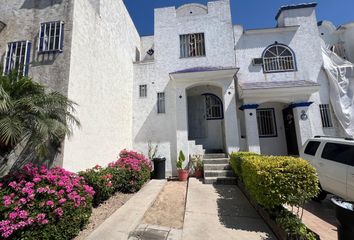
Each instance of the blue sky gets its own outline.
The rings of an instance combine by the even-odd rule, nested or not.
[[[268,27],[272,27],[276,25],[274,18],[280,6],[290,4],[307,2],[306,0],[230,0],[233,19],[233,24],[241,24],[247,29]],[[153,8],[171,6],[179,6],[184,4],[193,2],[206,4],[208,0],[124,0],[130,14],[141,36],[153,35]],[[318,20],[330,20],[336,25],[338,25],[354,21],[354,0],[318,0],[317,15]],[[308,2],[314,2],[310,0]]]

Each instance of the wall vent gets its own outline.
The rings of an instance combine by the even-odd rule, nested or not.
[[[252,60],[252,64],[258,66],[259,65],[263,65],[263,58],[255,58],[253,59]]]

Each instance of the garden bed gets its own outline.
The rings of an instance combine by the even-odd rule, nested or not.
[[[154,203],[146,213],[144,217],[143,222],[145,224],[162,226],[180,229],[183,227],[185,208],[187,188],[187,182],[169,181],[164,187]]]
[[[83,240],[85,239],[108,218],[116,211],[126,203],[134,194],[126,194],[119,192],[113,195],[113,196],[103,203],[98,206],[97,208],[93,208],[91,216],[88,223],[85,227],[74,240]]]
[[[253,200],[247,191],[242,181],[237,181],[237,184],[239,188],[243,193],[251,204],[256,210],[258,213],[270,228],[279,240],[289,240],[293,239],[287,233],[284,229],[282,229],[270,215],[267,211],[266,211]],[[320,240],[320,236],[316,233],[311,230],[312,229],[307,228],[307,232],[311,232],[315,235],[316,239],[316,240]]]

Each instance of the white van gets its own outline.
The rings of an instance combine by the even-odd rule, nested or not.
[[[301,150],[300,157],[309,161],[316,169],[318,173],[320,183],[321,191],[317,198],[318,200],[322,200],[326,197],[327,193],[331,193],[340,197],[348,201],[354,201],[354,139],[348,138],[338,138],[317,136],[307,141]]]

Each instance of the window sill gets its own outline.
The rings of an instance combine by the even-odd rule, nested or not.
[[[264,75],[265,74],[280,73],[286,73],[293,72],[297,72],[297,70],[293,70],[279,71],[275,71],[267,72],[263,70]]]
[[[42,54],[55,53],[61,53],[64,51],[62,50],[50,50],[46,51],[38,51],[38,54]]]
[[[179,57],[179,59],[195,59],[208,57],[205,55],[203,56],[199,56],[185,57]]]

